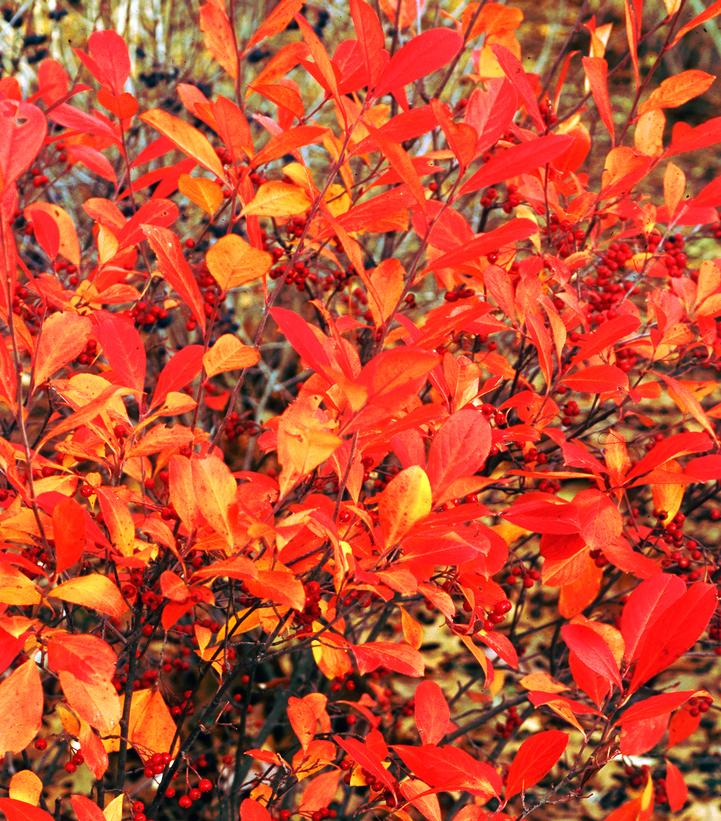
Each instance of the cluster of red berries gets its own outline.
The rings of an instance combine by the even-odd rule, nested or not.
[[[506,712],[506,717],[504,721],[500,721],[496,723],[496,733],[502,738],[507,739],[511,737],[515,731],[519,728],[522,723],[522,720],[518,713],[516,706],[510,706]]]
[[[94,361],[98,353],[98,343],[93,339],[89,339],[83,350],[76,359],[76,363],[79,365],[89,365]]]
[[[21,285],[16,287],[13,295],[12,306],[13,314],[22,318],[28,325],[33,330],[37,328],[42,321],[45,314],[45,310],[43,306],[39,301],[29,302],[30,293],[25,286]]]
[[[520,583],[524,588],[528,589],[532,587],[540,580],[541,576],[540,572],[535,569],[526,567],[521,563],[511,569],[504,582],[510,586],[514,586]]]
[[[624,272],[627,263],[633,256],[633,250],[627,242],[613,242],[600,258],[596,270],[596,276],[588,278],[584,283],[585,287],[584,296],[588,304],[587,317],[590,324],[594,327],[615,316],[614,309],[628,289]]]
[[[75,752],[70,759],[65,763],[64,767],[65,773],[72,774],[76,772],[78,767],[84,763],[84,755],[80,752]]]
[[[134,320],[144,331],[149,332],[153,330],[156,325],[161,328],[167,327],[172,321],[169,311],[163,306],[159,304],[149,304],[146,300],[141,300],[130,310],[130,315]]]
[[[713,699],[709,696],[697,696],[690,699],[685,706],[691,716],[696,716],[704,714],[710,710],[713,702]]]
[[[666,569],[675,567],[680,573],[688,576],[689,580],[694,581],[702,577],[702,573],[700,569],[692,567],[693,563],[703,560],[703,554],[696,539],[686,537],[683,531],[686,517],[682,512],[677,513],[670,522],[664,523],[668,516],[667,512],[663,510],[655,510],[654,515],[656,519],[655,533],[664,539],[657,545],[667,553],[661,561],[662,566]]]
[[[576,418],[580,413],[580,409],[577,402],[574,400],[569,400],[563,405],[562,412],[563,410],[562,423],[565,426],[570,426],[576,423]]]
[[[460,284],[451,290],[444,293],[444,301],[452,303],[462,299],[466,299],[474,296],[475,292],[473,289],[464,284]]]
[[[206,778],[201,778],[196,787],[192,787],[185,793],[178,797],[178,806],[182,809],[187,809],[191,808],[193,804],[201,799],[203,795],[213,790],[213,784],[211,780]],[[166,790],[165,795],[168,798],[174,798],[177,794],[177,789],[171,786]]]
[[[343,690],[351,692],[356,691],[356,683],[351,674],[347,674],[346,676],[337,679],[332,682],[330,686],[331,692],[336,693],[343,691]]]
[[[309,816],[304,814],[304,818],[310,818],[310,821],[321,821],[328,818],[332,819],[338,817],[337,811],[334,809],[326,808],[314,811]],[[285,809],[279,811],[275,817],[280,821],[289,821],[292,817],[293,813],[289,810]]]
[[[551,215],[545,231],[549,242],[556,252],[559,257],[564,258],[577,251],[581,243],[585,242],[586,232],[582,229],[574,229],[573,224],[567,219],[562,220],[556,215]]]
[[[260,428],[254,420],[240,417],[242,416],[234,411],[228,415],[224,430],[224,434],[229,440],[233,441],[238,439],[244,435],[255,435],[259,433]]]
[[[223,298],[221,290],[204,263],[200,266],[196,276],[197,281],[204,303],[204,314],[209,318],[215,314]],[[186,324],[187,330],[193,330],[197,324],[195,320],[191,319]]]
[[[171,757],[169,753],[165,752],[166,753],[154,753],[145,763],[143,773],[145,777],[150,778],[160,775],[163,773],[166,767],[171,761]]]
[[[78,274],[78,269],[76,265],[60,258],[53,263],[53,268],[56,273],[60,274],[67,273],[67,285],[73,287],[78,285],[80,280]]]
[[[676,277],[683,275],[686,270],[687,260],[687,256],[685,252],[685,240],[683,236],[679,234],[675,234],[666,238],[663,244],[663,254],[660,260],[665,266],[669,276]],[[647,241],[648,250],[655,253],[663,240],[662,234],[655,228],[649,235]]]

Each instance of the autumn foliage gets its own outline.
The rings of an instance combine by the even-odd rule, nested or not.
[[[201,8],[196,39],[212,61],[215,86],[178,82],[171,105],[148,104],[124,38],[112,30],[95,31],[70,66],[48,57],[37,64],[32,85],[11,75],[0,79],[0,737],[0,811],[10,821],[233,820],[579,818],[642,821],[714,801],[714,785],[699,763],[721,731],[716,719],[721,639],[719,532],[721,316],[720,179],[689,173],[700,153],[718,158],[721,119],[669,117],[709,90],[715,77],[693,67],[659,78],[666,59],[721,12],[719,1],[695,16],[685,0],[624,0],[625,25],[579,19],[576,48],[562,48],[543,74],[530,73],[518,37],[524,14],[507,4],[350,0],[343,20],[282,0],[250,38],[242,34],[243,3],[208,0]],[[604,55],[614,39],[625,56],[615,63]]]

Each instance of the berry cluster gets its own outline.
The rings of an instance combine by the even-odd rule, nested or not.
[[[510,738],[516,730],[520,727],[522,721],[515,706],[510,706],[506,712],[506,716],[505,720],[496,723],[496,732],[501,738],[506,739]]]

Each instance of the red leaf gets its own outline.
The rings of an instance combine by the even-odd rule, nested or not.
[[[491,447],[491,428],[485,417],[477,409],[462,409],[449,417],[440,428],[434,437],[429,451],[427,471],[436,504],[445,501],[443,494],[453,481],[461,477],[473,475],[482,468]]]
[[[145,347],[142,339],[130,318],[103,311],[96,311],[92,316],[95,336],[101,345],[103,354],[112,368],[112,374],[105,373],[104,377],[116,384],[136,390],[142,394],[144,390],[146,363]]]
[[[589,333],[581,336],[576,343],[578,349],[572,360],[571,364],[573,365],[598,353],[605,350],[635,331],[640,325],[639,318],[631,314],[623,314],[606,321]]]
[[[609,647],[600,635],[594,630],[582,624],[566,624],[561,629],[561,634],[565,643],[583,664],[606,680],[615,683],[621,690],[622,682],[618,667]]]
[[[58,371],[77,357],[84,349],[91,332],[91,322],[87,317],[71,312],[57,312],[48,317],[43,324],[34,360],[34,386],[39,387]]]
[[[460,190],[461,194],[470,193],[505,180],[523,173],[527,173],[541,166],[551,162],[566,151],[573,142],[573,136],[551,134],[531,139],[498,152],[463,184]],[[535,224],[533,229],[538,230]]]
[[[688,789],[683,776],[679,768],[670,761],[666,759],[666,781],[665,785],[667,798],[670,809],[674,812],[680,811],[688,799]]]
[[[495,43],[491,48],[502,69],[518,93],[526,108],[527,112],[540,132],[545,130],[545,124],[539,108],[536,96],[522,64],[514,54],[504,47]]]
[[[379,755],[366,743],[354,738],[345,739],[339,736],[334,736],[333,740],[342,749],[362,768],[392,792],[395,792],[396,781],[385,768]]]
[[[427,680],[420,683],[416,689],[414,699],[415,721],[422,743],[427,744],[436,744],[455,726],[450,720],[450,710],[446,699],[439,685],[432,681]]]
[[[636,653],[637,660],[629,687],[629,692],[634,692],[643,684],[651,678],[668,667],[677,659],[694,645],[706,628],[717,606],[717,597],[715,585],[699,582],[692,586],[668,608],[663,611],[652,625],[644,632]]]
[[[437,258],[428,266],[429,270],[436,270],[440,268],[454,268],[471,261],[477,262],[478,258],[516,241],[524,240],[536,233],[539,227],[532,221],[524,218],[515,218],[504,223],[497,228],[477,236],[457,249]]]
[[[86,512],[82,506],[72,498],[63,498],[53,509],[52,513],[53,531],[55,545],[56,573],[62,573],[77,562],[82,556],[86,546]]]
[[[381,667],[391,670],[400,674],[415,677],[421,677],[424,672],[424,663],[423,658],[419,651],[409,645],[401,643],[378,641],[352,647],[357,662],[360,674],[364,675]]]
[[[612,146],[615,142],[615,133],[611,106],[609,97],[607,77],[608,73],[608,63],[603,57],[583,57],[582,61],[584,70],[589,83],[594,100],[600,116],[610,135]]]
[[[698,432],[687,432],[673,435],[663,439],[652,447],[635,465],[628,473],[626,477],[627,482],[652,470],[662,464],[670,460],[686,454],[702,452],[711,449],[712,445],[711,439],[706,433]]]
[[[255,799],[247,798],[242,801],[240,808],[240,821],[272,821],[272,817],[266,808]]]
[[[456,32],[448,28],[432,28],[415,37],[398,50],[393,56],[387,66],[374,93],[378,98],[391,91],[395,91],[437,70],[452,60],[463,45],[462,37]]]
[[[508,799],[534,786],[549,772],[559,759],[565,750],[568,740],[567,733],[556,730],[551,730],[538,733],[524,740],[516,753],[511,765],[506,781],[506,795]]]
[[[9,798],[0,798],[0,810],[5,816],[8,821],[54,821],[53,816],[44,810],[22,801]]]
[[[79,795],[73,795],[71,798],[71,804],[74,812],[77,817],[77,821],[106,821],[104,813],[95,803],[85,796]]]
[[[150,407],[155,407],[162,405],[169,392],[179,391],[193,381],[201,371],[204,351],[203,345],[187,345],[176,352],[160,373],[157,379],[155,389]]]
[[[673,711],[685,703],[697,693],[693,690],[664,693],[647,698],[630,706],[614,724],[621,726],[633,722],[646,721],[664,715],[668,716]]]
[[[664,611],[684,594],[685,585],[679,577],[666,574],[660,574],[640,584],[629,596],[622,612],[621,629],[624,641],[624,658],[630,662],[635,660],[638,647],[645,633]]]
[[[88,50],[97,71],[94,76],[103,84],[108,86],[114,95],[121,95],[130,73],[131,65],[127,46],[124,40],[117,32],[110,30],[93,32],[88,41]]]
[[[383,29],[376,13],[370,5],[364,0],[350,0],[349,6],[355,30],[363,59],[367,80],[370,90],[372,90],[385,67],[387,60],[387,54],[385,50],[385,41]]]
[[[574,391],[592,393],[602,393],[628,389],[628,375],[617,366],[609,365],[596,365],[582,369],[571,375],[565,377],[561,380],[562,384]]]
[[[0,193],[8,189],[32,163],[43,145],[47,130],[46,119],[40,109],[33,105],[8,99],[0,100]]]
[[[174,232],[166,228],[150,225],[143,225],[143,231],[151,247],[157,258],[161,274],[190,308],[193,315],[204,334],[206,323],[204,308],[205,304],[189,264],[184,256],[180,241]]]
[[[443,791],[465,791],[475,795],[488,796],[498,796],[502,788],[501,778],[494,768],[488,764],[477,760],[461,749],[450,746],[436,746],[429,743],[418,747],[406,745],[395,745],[393,748],[414,776],[422,780],[430,786]]]

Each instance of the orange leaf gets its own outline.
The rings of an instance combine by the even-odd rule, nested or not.
[[[48,664],[59,676],[61,687],[70,707],[83,719],[102,733],[111,733],[120,720],[121,712],[120,701],[112,681],[116,669],[117,657],[111,647],[103,640],[93,635],[56,632],[47,642]]]
[[[117,619],[121,618],[128,610],[128,606],[123,599],[119,590],[111,579],[100,574],[95,573],[74,578],[58,586],[48,593],[49,597],[58,599],[98,611]]]
[[[188,174],[181,174],[178,179],[178,190],[199,207],[207,214],[212,217],[224,201],[221,187],[214,181],[201,177],[194,177]]]
[[[0,713],[3,717],[0,727],[0,755],[10,752],[19,754],[33,741],[42,724],[43,700],[42,684],[38,668],[34,660],[28,660],[10,673],[0,684]]]
[[[236,43],[231,23],[224,9],[211,1],[202,5],[200,9],[200,25],[205,46],[214,58],[234,80],[238,75],[238,56]]]
[[[696,69],[690,69],[665,80],[654,90],[647,100],[639,106],[639,115],[655,109],[671,108],[680,106],[697,96],[703,94],[715,81],[715,76]]]
[[[112,543],[120,552],[124,556],[132,556],[135,546],[135,526],[127,504],[120,500],[112,488],[97,488],[96,492],[103,516],[104,523],[108,530]]]
[[[41,386],[55,373],[82,353],[90,336],[92,326],[89,318],[70,312],[57,312],[48,317],[43,323],[34,359],[34,383],[36,388]]]
[[[170,753],[172,757],[177,752],[179,741],[172,751],[171,746],[176,733],[176,725],[160,691],[151,689],[137,690],[132,695],[128,731],[129,740],[144,762],[157,753]]]
[[[420,520],[431,512],[432,500],[431,486],[427,474],[420,466],[415,465],[399,472],[388,484],[381,495],[378,507],[379,520],[384,533],[386,546],[392,547]]]
[[[206,320],[204,309],[205,304],[191,269],[183,253],[179,239],[173,231],[163,227],[151,225],[143,225],[143,231],[151,247],[157,258],[160,271],[163,277],[168,283],[183,299],[190,308],[194,316],[204,333]]]
[[[425,665],[422,656],[419,651],[404,643],[378,641],[352,647],[357,662],[360,674],[363,676],[381,667],[401,674],[414,677],[423,677]]]
[[[208,251],[206,255],[206,263],[211,274],[223,291],[248,284],[266,275],[272,264],[272,256],[267,252],[256,248],[252,246],[236,234],[229,234],[218,240]]]
[[[171,141],[180,151],[193,159],[220,179],[225,181],[225,173],[217,154],[208,140],[199,130],[183,120],[161,109],[156,108],[139,115],[141,119]]]
[[[390,318],[397,307],[403,293],[406,274],[402,264],[397,259],[386,259],[369,273],[369,278],[373,287],[369,292],[369,299],[368,306],[371,312],[376,327],[380,327]]]

